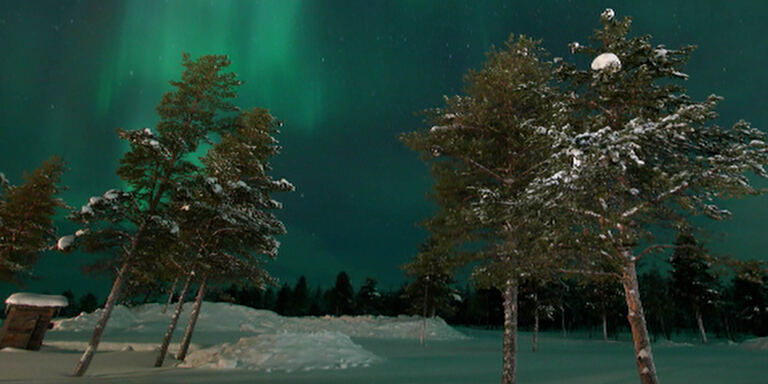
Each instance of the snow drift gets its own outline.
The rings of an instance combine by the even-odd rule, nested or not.
[[[272,334],[280,332],[309,333],[325,331],[338,332],[351,337],[358,337],[392,339],[416,339],[421,327],[421,318],[412,316],[387,317],[383,316],[299,317],[283,317],[271,311],[257,309],[226,303],[204,302],[195,332],[242,332],[260,334]],[[161,313],[163,304],[146,304],[135,308],[116,306],[106,329],[107,333],[126,331],[132,332],[161,334],[165,331],[171,313]],[[53,331],[91,332],[101,313],[101,309],[91,313],[85,313],[73,318],[56,321]],[[440,318],[433,318],[426,321],[426,337],[430,340],[462,340],[468,337],[449,326]],[[185,310],[181,318],[180,327],[188,316],[192,305],[185,305]]]
[[[282,332],[242,338],[235,344],[222,344],[190,353],[180,367],[196,367],[222,369],[240,368],[264,371],[283,371],[290,372],[298,370],[333,369],[343,369],[355,367],[365,367],[380,360],[377,356],[357,345],[346,335],[338,332],[322,331],[321,332],[305,333]]]

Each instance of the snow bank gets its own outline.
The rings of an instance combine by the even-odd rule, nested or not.
[[[15,293],[9,296],[5,301],[6,304],[11,305],[21,305],[39,307],[64,307],[68,306],[68,301],[66,297],[58,295],[46,295],[30,293],[25,293]]]
[[[320,369],[343,369],[355,367],[365,367],[380,360],[377,356],[357,345],[346,335],[339,332],[321,331],[322,332],[304,333],[282,332],[242,338],[236,344],[222,344],[190,353],[180,367],[226,369],[238,368],[265,371],[283,371],[290,372],[298,370],[306,371]]]
[[[243,332],[266,334],[283,332],[310,333],[325,331],[338,332],[351,337],[360,337],[390,339],[415,339],[421,327],[421,318],[411,316],[388,317],[382,316],[300,317],[284,317],[270,311],[257,309],[226,303],[204,302],[196,328],[196,332]],[[106,332],[123,331],[161,334],[165,331],[171,312],[161,313],[163,304],[148,304],[133,308],[116,306],[107,327]],[[102,310],[98,310],[88,314],[84,313],[74,318],[55,321],[54,331],[90,332],[94,327]],[[469,338],[449,326],[440,318],[427,319],[426,336],[429,340],[461,340]],[[191,308],[191,304],[186,304],[179,325],[183,326]]]
[[[752,350],[768,351],[768,337],[761,337],[759,338],[755,338],[746,340],[741,343],[739,347]]]

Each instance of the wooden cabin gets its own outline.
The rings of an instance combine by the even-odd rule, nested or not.
[[[6,318],[0,330],[0,348],[9,347],[31,350],[39,350],[42,344],[45,333],[52,325],[51,320],[61,308],[68,306],[68,301],[65,296],[51,295],[44,295],[28,293],[14,293],[5,300],[5,308]]]

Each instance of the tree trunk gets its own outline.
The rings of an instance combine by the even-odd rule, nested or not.
[[[731,331],[730,326],[727,315],[723,312],[722,316],[725,332],[727,338],[732,341],[735,341]]]
[[[660,319],[660,323],[661,327],[666,339],[669,340],[671,340],[671,334],[669,330],[666,327],[664,319],[664,318],[663,314],[659,319]]]
[[[183,308],[183,298],[189,287],[193,274],[189,274],[185,281],[185,282],[180,293],[180,298],[177,302],[173,313],[166,331],[163,337],[157,358],[154,367],[162,367],[171,339],[176,327],[179,318]]]
[[[200,311],[204,295],[207,277],[203,277],[195,299],[185,331],[183,338],[180,344],[180,348],[176,356],[177,360],[183,361],[187,354],[191,339]]]
[[[501,384],[516,384],[516,343],[518,304],[517,300],[518,292],[517,280],[509,279],[506,283],[503,293],[504,305],[504,322],[503,345],[503,366]]]
[[[565,308],[564,304],[560,303],[561,321],[561,326],[563,338],[566,338],[567,336],[566,324],[565,319]]]
[[[645,319],[639,292],[639,287],[636,269],[635,259],[628,248],[622,251],[625,264],[622,273],[621,279],[625,295],[628,312],[627,318],[630,326],[633,341],[635,356],[635,360],[641,384],[658,384],[658,381]]]
[[[536,352],[537,350],[537,346],[539,327],[539,315],[538,306],[534,311],[534,323],[532,339],[532,352]]]
[[[608,340],[607,323],[607,317],[606,312],[604,309],[602,312],[602,327],[603,341],[607,341]]]
[[[169,290],[168,294],[168,298],[162,311],[163,314],[166,313],[168,308],[172,302],[173,298],[178,281],[178,277],[176,278],[175,278]],[[183,301],[183,297],[184,296],[180,297],[180,301]]]
[[[423,298],[422,318],[422,322],[419,335],[419,344],[423,346],[425,342],[426,322],[427,311],[428,291],[429,287],[428,284],[425,288],[425,292]]]
[[[706,332],[704,327],[702,315],[701,310],[697,308],[696,311],[696,318],[698,329],[700,334],[701,340],[703,344],[707,344],[708,342]]]
[[[92,334],[89,344],[76,365],[73,376],[79,377],[84,375],[90,364],[98,347],[105,328],[117,301],[125,284],[125,277],[130,265],[129,260],[123,261],[123,263],[116,276],[102,312]]]

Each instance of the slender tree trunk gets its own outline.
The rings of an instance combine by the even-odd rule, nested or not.
[[[78,362],[73,373],[73,376],[79,377],[84,375],[88,368],[96,352],[105,328],[117,301],[125,284],[126,274],[130,266],[129,259],[123,262],[116,276],[100,317],[95,327],[88,345]]]
[[[198,290],[193,307],[191,311],[189,319],[186,326],[183,338],[180,344],[180,348],[176,356],[177,360],[183,361],[187,354],[193,332],[201,309],[206,283],[207,277],[203,277]]]
[[[419,344],[423,346],[425,342],[426,321],[427,313],[427,308],[428,294],[429,286],[427,285],[424,292],[423,301],[422,321],[419,336]]]
[[[722,316],[725,332],[727,338],[732,341],[735,341],[733,337],[727,315],[723,312]]]
[[[701,339],[701,340],[703,344],[707,344],[708,342],[706,332],[704,327],[702,315],[701,310],[697,308],[695,313],[696,317],[697,324]]]
[[[566,324],[565,317],[565,307],[563,303],[560,304],[561,322],[561,326],[563,338],[566,338],[567,336]]]
[[[503,291],[504,307],[504,322],[503,345],[503,366],[501,384],[516,384],[516,351],[517,343],[516,336],[517,332],[518,296],[518,288],[517,281],[513,279],[508,279]]]
[[[621,279],[625,295],[628,312],[627,318],[630,325],[634,348],[636,364],[641,384],[658,384],[658,381],[644,314],[639,292],[639,287],[636,269],[635,259],[628,248],[622,251],[625,264],[622,273]]]
[[[602,314],[602,327],[603,341],[607,341],[608,340],[607,323],[607,315],[605,309],[603,309]]]
[[[162,310],[162,314],[166,313],[168,308],[172,302],[175,292],[178,281],[178,277],[176,278],[175,278],[168,292],[168,297],[164,307]],[[180,297],[180,301],[183,301],[183,297],[184,296]]]
[[[666,339],[669,340],[671,340],[671,335],[670,331],[666,328],[664,317],[663,315],[658,319],[660,319],[660,323],[661,327]]]
[[[193,275],[189,274],[187,277],[180,293],[180,298],[177,302],[166,331],[163,337],[157,358],[154,367],[162,367],[171,339],[176,327],[179,318],[183,308],[183,298],[189,287]]]
[[[536,352],[537,350],[539,326],[539,312],[537,307],[534,312],[534,323],[532,339],[532,352]]]

